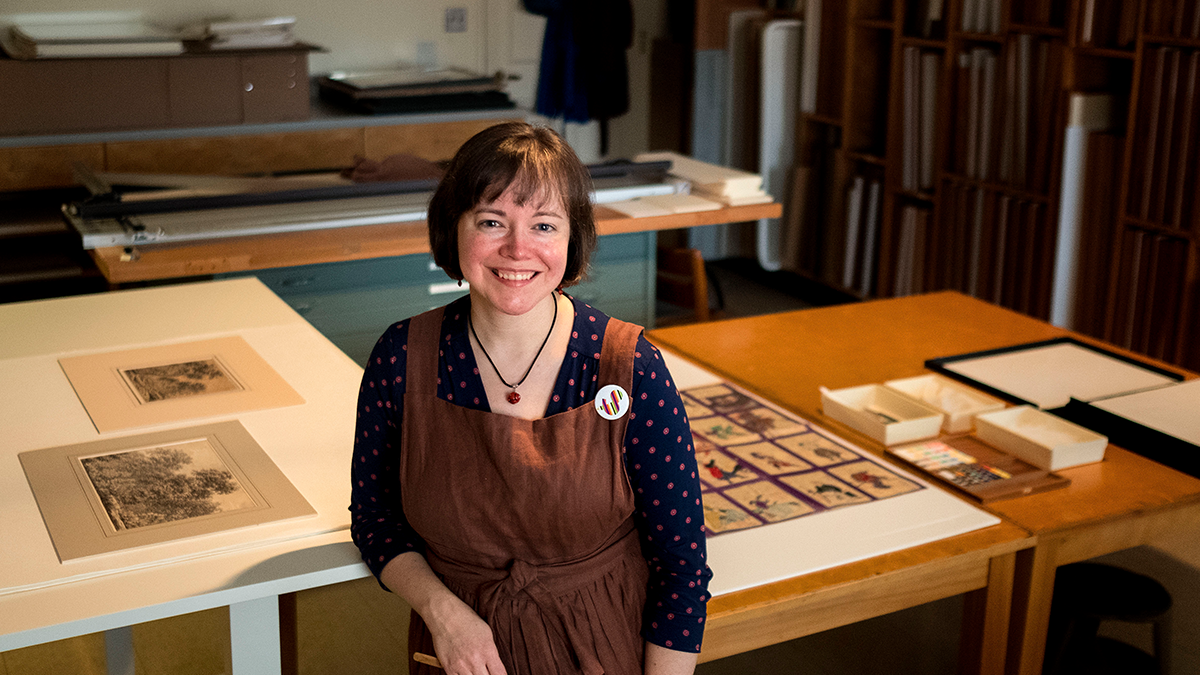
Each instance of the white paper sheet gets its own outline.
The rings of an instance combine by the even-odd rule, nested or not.
[[[1200,379],[1143,392],[1093,402],[1094,406],[1191,443],[1200,447]]]
[[[842,507],[777,523],[717,535],[707,540],[709,566],[715,573],[709,589],[714,596],[858,561],[999,524],[1000,520],[872,453],[861,451],[874,461],[907,478],[929,488],[866,504]],[[678,388],[685,389],[723,382],[721,378],[673,353],[660,350]],[[825,431],[827,436],[852,449],[859,450],[853,444]]]
[[[943,364],[943,368],[1031,403],[1044,410],[1065,406],[1071,397],[1084,402],[1158,387],[1176,382],[1172,378],[1076,344],[1061,343]]]

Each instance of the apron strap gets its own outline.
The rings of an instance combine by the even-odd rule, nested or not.
[[[410,321],[407,349],[406,375],[408,379],[406,391],[416,395],[437,396],[437,377],[441,327],[445,309],[440,307],[413,317]]]
[[[610,317],[606,327],[600,359],[598,385],[602,387],[609,384],[618,384],[628,393],[632,393],[634,353],[639,338],[643,330],[641,326]]]

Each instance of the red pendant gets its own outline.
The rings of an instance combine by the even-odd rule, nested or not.
[[[509,392],[506,397],[507,401],[511,404],[517,404],[520,400],[520,395],[515,390]]]

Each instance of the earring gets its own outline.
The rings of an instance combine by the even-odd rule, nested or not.
[[[460,278],[457,282],[457,286],[460,288],[461,288],[463,284],[463,280],[461,279]]]

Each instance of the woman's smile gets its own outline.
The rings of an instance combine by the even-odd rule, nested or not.
[[[458,224],[459,262],[464,279],[471,284],[472,299],[482,311],[494,311],[513,316],[522,315],[544,300],[561,284],[566,267],[570,235],[570,223],[560,199],[537,195],[521,204],[514,201],[511,190],[507,190],[493,202],[482,203],[461,217]]]

